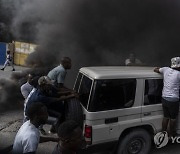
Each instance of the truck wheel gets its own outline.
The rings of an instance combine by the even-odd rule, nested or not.
[[[136,129],[132,131],[123,138],[120,141],[118,145],[117,152],[117,154],[148,154],[151,148],[151,139],[150,135],[146,130],[142,129]]]
[[[80,101],[78,99],[74,98],[72,99],[71,99],[66,102],[65,103],[65,120],[73,120],[77,122],[82,128],[83,125],[83,113],[82,108],[80,104]]]

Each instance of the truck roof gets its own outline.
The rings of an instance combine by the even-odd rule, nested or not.
[[[93,67],[84,67],[80,69],[80,72],[85,75],[93,79],[110,79],[127,78],[162,78],[162,75],[153,71],[154,69],[154,67],[147,67],[141,66],[137,67],[131,66],[95,66]]]

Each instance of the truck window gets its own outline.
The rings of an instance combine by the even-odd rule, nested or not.
[[[92,80],[85,76],[83,76],[82,79],[78,92],[79,93],[79,97],[80,101],[85,108],[87,108],[87,106],[89,99],[90,92],[92,84]]]
[[[163,86],[163,80],[161,79],[147,79],[149,80],[145,80],[145,84],[144,97],[144,105],[160,104],[161,102],[161,98]]]
[[[134,103],[135,98],[136,86],[136,79],[110,79],[106,80],[96,80],[93,88],[93,92],[91,100],[90,99],[89,111],[95,112],[98,111],[110,110],[124,108],[132,107]]]
[[[76,80],[74,87],[74,89],[77,93],[79,91],[80,83],[82,78],[82,74],[80,73],[79,73]]]

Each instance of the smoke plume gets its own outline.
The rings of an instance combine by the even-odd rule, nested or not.
[[[13,80],[1,79],[0,82],[0,112],[7,111],[7,110],[11,110],[15,109],[22,108],[23,104],[23,98],[20,91],[20,87],[18,86],[17,82],[11,81]]]
[[[179,45],[180,35],[180,4],[179,0],[112,0],[98,0],[94,1],[90,0],[12,0],[1,0],[3,6],[9,6],[13,10],[8,17],[9,17],[13,14],[12,20],[10,25],[14,37],[18,40],[23,40],[29,42],[34,42],[38,44],[38,49],[27,58],[27,63],[34,66],[48,67],[52,67],[58,64],[62,56],[68,56],[72,58],[73,66],[71,73],[70,71],[70,76],[76,76],[71,74],[75,74],[79,68],[83,66],[106,65],[124,65],[125,60],[131,52],[135,52],[139,59],[148,65],[154,66],[157,65],[161,66],[168,65],[171,57],[179,56],[180,44]],[[72,85],[75,80],[71,78],[67,81]]]
[[[65,55],[72,57],[74,64],[79,66],[96,65],[117,65],[124,64],[124,60],[130,52],[135,52],[139,58],[147,64],[154,65],[167,64],[170,58],[178,55],[180,34],[179,26],[180,26],[179,18],[180,14],[179,9],[180,4],[178,0],[169,1],[171,0],[163,1],[149,0],[145,1],[141,0],[111,0],[98,0],[94,1],[88,0],[50,0],[27,0],[20,5],[13,22],[13,29],[16,29],[15,34],[17,36],[22,36],[29,34],[40,45],[36,53],[29,57],[28,63],[39,63],[44,66],[48,66],[53,64],[59,62],[59,58]]]

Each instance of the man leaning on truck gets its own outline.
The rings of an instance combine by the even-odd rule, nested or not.
[[[174,136],[176,132],[175,133],[176,124],[176,120],[178,115],[179,109],[179,99],[180,81],[180,57],[175,57],[171,59],[171,68],[169,67],[156,68],[155,67],[154,72],[161,73],[163,76],[163,82],[164,84],[162,94],[162,104],[164,116],[162,123],[162,131],[167,131],[169,135],[170,136]],[[169,124],[169,128],[168,126]]]

